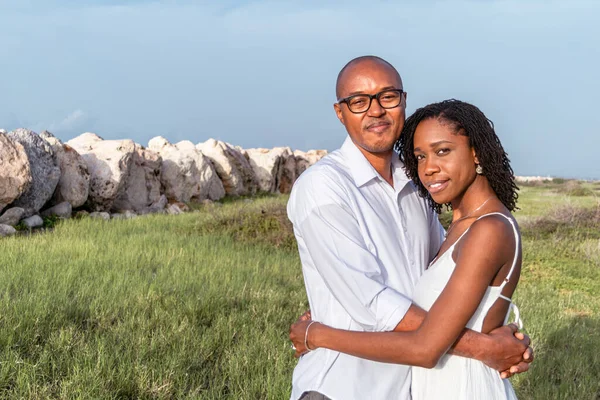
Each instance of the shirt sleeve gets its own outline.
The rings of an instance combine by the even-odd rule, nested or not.
[[[335,298],[355,321],[366,331],[392,331],[402,319],[411,305],[412,300],[383,284],[382,271],[379,259],[369,251],[361,233],[359,225],[351,210],[342,204],[321,204],[310,211],[297,227],[301,235],[316,269]]]

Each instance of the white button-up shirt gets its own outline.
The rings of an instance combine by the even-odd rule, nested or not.
[[[436,215],[418,194],[415,185],[407,177],[397,156],[392,157],[393,188],[381,177],[351,140],[347,138],[341,149],[334,151],[304,172],[295,183],[288,204],[288,216],[294,226],[312,318],[335,328],[362,331],[392,331],[404,316],[410,306],[413,289],[424,269],[437,252],[443,240],[443,230]],[[410,367],[371,361],[322,348],[302,356],[294,370],[293,379],[292,400],[298,399],[305,391],[317,391],[334,400],[395,399],[410,399]]]

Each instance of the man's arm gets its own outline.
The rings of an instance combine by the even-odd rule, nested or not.
[[[322,171],[311,170],[296,182],[288,206],[288,215],[294,226],[294,231],[298,240],[305,276],[317,273],[329,292],[355,323],[359,325],[366,331],[392,331],[404,315],[412,303],[409,298],[384,284],[384,270],[378,257],[372,253],[364,238],[357,216],[346,190],[338,181]],[[313,309],[313,316],[321,320],[326,316],[318,315],[318,310]]]
[[[298,228],[314,266],[330,292],[356,323],[366,331],[392,331],[413,303],[409,298],[389,287],[383,282],[382,267],[378,258],[370,252],[361,234],[359,225],[352,213],[342,206],[331,204],[321,206],[313,210],[308,217],[303,220]]]

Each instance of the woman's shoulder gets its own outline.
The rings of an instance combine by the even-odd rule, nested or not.
[[[497,261],[505,261],[513,256],[516,243],[518,239],[518,226],[512,215],[499,212],[493,212],[481,216],[471,225],[462,242],[458,252],[467,252],[471,255],[475,255],[479,254],[483,257],[487,258],[491,258]]]

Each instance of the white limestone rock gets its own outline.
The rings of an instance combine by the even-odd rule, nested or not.
[[[264,192],[275,193],[289,193],[296,178],[296,160],[290,148],[286,147],[277,147],[272,149],[257,148],[244,150],[244,154],[249,161],[253,169],[258,182],[259,189]]]
[[[38,228],[43,226],[43,219],[38,215],[34,215],[29,217],[22,220],[22,225],[30,229]]]
[[[183,210],[176,204],[169,204],[166,209],[167,213],[170,215],[178,215],[183,213]]]
[[[0,224],[13,226],[13,227],[17,225],[23,217],[25,213],[25,209],[18,207],[13,207],[6,210],[0,217]]]
[[[43,211],[41,214],[44,217],[55,216],[63,219],[67,219],[71,218],[72,214],[72,205],[68,202],[65,201]]]
[[[64,202],[68,202],[74,209],[84,205],[88,198],[90,183],[90,176],[87,165],[83,157],[72,147],[63,143],[50,132],[44,131],[39,135],[49,143],[53,150],[55,162],[59,168],[61,175],[58,184],[50,201],[50,205],[57,205]]]
[[[29,160],[23,146],[18,142],[14,141],[8,137],[6,133],[0,133],[0,212],[8,205],[12,203],[28,190],[32,182],[32,178]]]
[[[136,151],[135,143],[130,140],[105,140],[92,133],[85,133],[67,142],[67,144],[79,152],[87,164],[90,175],[90,187],[88,199],[86,203],[89,208],[95,211],[111,211],[115,201],[127,189],[127,181]]]
[[[138,212],[138,215],[144,215],[158,213],[163,213],[165,212],[165,208],[168,204],[168,200],[166,196],[162,194],[157,202],[154,203],[148,207],[147,207],[143,209]]]
[[[190,141],[180,141],[175,145],[180,152],[194,159],[199,173],[200,181],[197,193],[192,196],[192,200],[200,202],[207,199],[212,200],[219,200],[225,196],[225,190],[212,162]]]
[[[294,155],[296,159],[296,178],[309,167],[314,164],[322,158],[327,155],[327,150],[311,150],[304,152],[300,150],[294,151]]]
[[[258,183],[253,169],[249,162],[239,149],[225,142],[210,139],[203,143],[199,143],[196,147],[207,157],[212,161],[216,171],[222,182],[227,195],[231,196],[252,195],[256,193],[258,189]]]
[[[34,132],[29,130],[20,128],[5,134],[12,140],[22,145],[29,161],[32,179],[31,184],[25,192],[17,199],[11,205],[25,209],[25,216],[30,216],[38,212],[50,199],[54,192],[60,178],[60,170],[54,160],[54,156],[53,151],[49,144]]]
[[[15,228],[9,225],[1,224],[0,225],[0,237],[12,236],[13,235],[17,232]]]
[[[119,211],[132,211],[139,212],[160,200],[161,193],[161,171],[162,157],[156,152],[145,148],[139,144],[135,144],[135,149],[132,162],[123,189],[115,200],[112,209]]]
[[[92,212],[89,214],[89,218],[96,219],[100,219],[106,221],[110,220],[111,216],[108,212]]]
[[[185,141],[174,144],[169,143],[164,137],[155,137],[149,141],[149,148],[159,153],[163,159],[161,167],[161,181],[164,193],[169,200],[182,202],[199,201],[206,199],[218,200],[226,194],[222,184],[209,160],[190,142]]]

